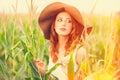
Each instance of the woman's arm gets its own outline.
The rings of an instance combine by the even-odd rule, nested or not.
[[[85,61],[86,55],[86,49],[84,47],[80,47],[77,51],[76,56],[76,63],[79,65],[84,59]]]

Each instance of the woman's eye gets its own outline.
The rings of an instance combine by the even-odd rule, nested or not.
[[[72,23],[72,20],[66,20],[67,23]]]
[[[68,19],[66,19],[65,22],[68,23],[72,23],[72,20]],[[57,19],[58,22],[62,22],[64,20],[60,19]]]
[[[60,22],[63,20],[61,19],[56,20],[59,22]]]

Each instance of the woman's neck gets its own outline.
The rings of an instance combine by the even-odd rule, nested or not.
[[[58,41],[58,47],[60,48],[64,48],[65,47],[67,40],[68,42],[68,37],[64,36],[59,36]]]
[[[68,37],[63,36],[59,36],[58,41],[58,46],[57,44],[58,50],[58,59],[62,59],[64,57],[66,49],[65,51],[65,47],[67,40],[68,42]]]

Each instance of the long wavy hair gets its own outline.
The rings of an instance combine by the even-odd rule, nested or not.
[[[65,50],[65,55],[64,56],[68,55],[69,54],[71,45],[74,40],[74,47],[72,48],[75,48],[78,43],[81,42],[81,37],[82,31],[80,30],[83,30],[84,26],[83,24],[79,24],[73,17],[72,19],[72,24],[73,28],[69,35],[69,38],[67,42],[66,43],[65,48],[66,52]],[[55,30],[55,19],[54,19],[51,27],[50,42],[50,54],[52,58],[52,61],[55,63],[58,59],[58,46],[57,48],[58,40],[58,36]]]

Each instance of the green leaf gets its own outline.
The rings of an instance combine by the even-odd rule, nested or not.
[[[43,78],[44,80],[48,80],[48,78],[49,78],[51,73],[57,68],[59,68],[57,67],[61,64],[60,63],[56,63],[58,64],[55,64],[52,68],[47,71],[45,76]]]
[[[68,64],[68,80],[74,80],[74,67],[73,54],[73,50],[70,56],[70,58]]]
[[[33,61],[33,59],[30,63],[29,61],[30,70],[31,68],[32,76],[30,76],[34,79],[32,80],[42,80],[41,74],[39,73]]]
[[[7,70],[2,61],[0,59],[0,72],[2,73],[6,80],[10,80],[8,79],[10,78]]]

